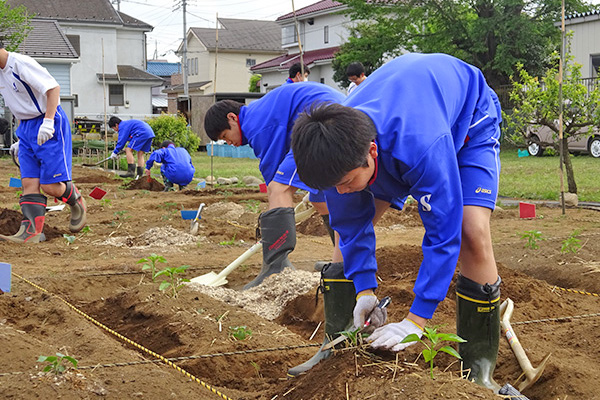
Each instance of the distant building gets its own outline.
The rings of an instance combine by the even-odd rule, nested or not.
[[[168,99],[167,94],[162,91],[171,85],[172,75],[179,74],[181,73],[181,63],[173,63],[162,60],[147,60],[147,67],[146,71],[163,79],[163,85],[152,87],[152,102],[153,114],[168,113]]]
[[[565,20],[565,30],[573,32],[571,43],[571,50],[576,62],[582,65],[582,77],[597,78],[600,76],[600,9],[591,12],[579,13],[567,16]],[[554,24],[560,27],[560,21]]]

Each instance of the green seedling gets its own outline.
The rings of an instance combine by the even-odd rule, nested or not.
[[[104,198],[100,200],[100,204],[102,207],[106,207],[105,206],[110,208],[112,205],[112,200],[108,198]]]
[[[73,244],[76,238],[75,236],[66,234],[63,234],[63,236],[66,240],[67,241],[67,245]]]
[[[88,226],[86,225],[80,232],[80,236],[83,236],[91,232],[93,230]]]
[[[173,202],[166,202],[162,204],[158,207],[165,209],[169,209],[175,207],[177,207],[177,203]]]
[[[229,336],[233,339],[237,341],[240,341],[250,339],[252,335],[252,331],[246,326],[239,326],[231,327],[230,325],[229,330]]]
[[[114,214],[119,220],[123,220],[124,221],[131,217],[132,216],[128,215],[128,211],[124,210],[120,210],[122,211],[118,211],[114,212]]]
[[[19,190],[15,192],[17,198],[20,198],[23,192],[21,191],[23,190]]]
[[[262,379],[263,377],[260,371],[260,367],[256,362],[252,361],[250,361],[250,363],[254,368],[258,377]]]
[[[259,213],[260,211],[260,201],[259,201],[255,199],[250,199],[246,200],[242,200],[239,202],[244,203],[247,210],[253,213]]]
[[[171,287],[172,293],[172,297],[177,298],[180,289],[184,286],[184,282],[189,282],[190,280],[182,277],[181,275],[185,272],[189,265],[183,265],[185,266],[166,268],[158,272],[154,276],[154,278],[161,276],[165,276],[169,279],[162,281],[158,290],[165,291]]]
[[[233,192],[228,190],[223,190],[225,191],[220,191],[215,194],[220,195],[221,195],[225,197],[226,199],[233,195]]]
[[[427,339],[427,342],[415,334],[411,334],[404,338],[400,343],[420,342],[425,346],[421,353],[423,356],[425,361],[430,363],[430,375],[432,379],[435,379],[433,373],[433,368],[434,366],[433,361],[436,355],[440,352],[444,352],[459,359],[462,359],[458,352],[453,348],[447,345],[441,346],[441,342],[454,342],[463,343],[467,341],[455,334],[439,333],[436,330],[441,326],[435,326],[431,328],[427,327],[424,328],[423,337]]]
[[[219,242],[219,245],[234,245],[235,243],[236,234],[234,234],[232,239],[227,241],[223,241]]]
[[[567,239],[566,239],[562,242],[561,251],[563,253],[569,253],[567,252],[575,253],[581,248],[580,239],[576,238],[580,233],[580,231],[578,230],[574,230]]]
[[[541,231],[531,230],[529,231],[525,231],[520,238],[528,240],[527,241],[524,247],[527,248],[534,249],[538,249],[539,247],[538,243],[537,243],[539,240],[543,240]]]
[[[145,258],[143,258],[137,261],[138,264],[143,263],[142,270],[143,271],[150,269],[151,271],[152,280],[154,281],[155,280],[156,270],[156,263],[166,263],[166,259],[162,256],[152,253],[151,255]]]
[[[43,369],[42,372],[51,372],[56,375],[60,375],[67,371],[70,367],[64,362],[67,361],[72,364],[72,368],[76,369],[78,362],[75,358],[68,356],[62,354],[57,352],[55,356],[39,356],[37,362],[48,363]]]

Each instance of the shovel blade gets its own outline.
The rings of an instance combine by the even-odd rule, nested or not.
[[[190,282],[215,287],[222,286],[228,283],[227,279],[224,277],[219,277],[217,273],[211,271],[211,272],[191,279]]]

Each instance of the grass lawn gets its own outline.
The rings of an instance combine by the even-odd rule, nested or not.
[[[515,148],[503,149],[500,154],[501,164],[500,187],[499,195],[504,196],[528,199],[559,200],[560,190],[560,168],[558,155],[554,156],[533,157],[531,156],[519,158]],[[600,160],[587,155],[571,156],[575,179],[577,185],[579,201],[591,201],[600,202],[600,184],[598,176],[600,171]],[[563,171],[564,190],[567,191],[566,171]]]
[[[262,179],[262,175],[259,170],[259,159],[219,157],[213,157],[212,164],[212,175],[216,177],[223,177],[228,178],[234,176],[238,177],[240,180],[245,176],[251,175],[256,177]],[[211,174],[211,157],[205,152],[196,152],[191,154],[193,164],[196,170],[195,177],[201,178],[205,178]]]

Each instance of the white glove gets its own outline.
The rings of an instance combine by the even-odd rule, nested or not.
[[[384,308],[378,308],[377,306],[379,302],[375,295],[367,294],[358,297],[353,313],[354,324],[355,328],[362,328],[368,318],[371,318],[369,328],[365,329],[364,332],[371,332],[376,328],[380,327],[385,323],[387,316],[387,310]]]
[[[115,160],[118,158],[118,154],[113,152],[112,152],[110,156],[110,159]]]
[[[51,139],[54,135],[54,119],[44,118],[42,124],[39,129],[38,133],[37,140],[38,145],[43,145],[47,141]]]
[[[397,352],[406,348],[416,343],[417,342],[400,343],[404,338],[411,334],[416,334],[420,339],[423,334],[423,329],[414,322],[406,318],[398,323],[391,323],[375,330],[367,339],[370,343],[371,347],[376,348],[389,350],[393,352]]]
[[[19,145],[19,141],[13,143],[10,148],[9,152],[11,156],[18,157]]]

